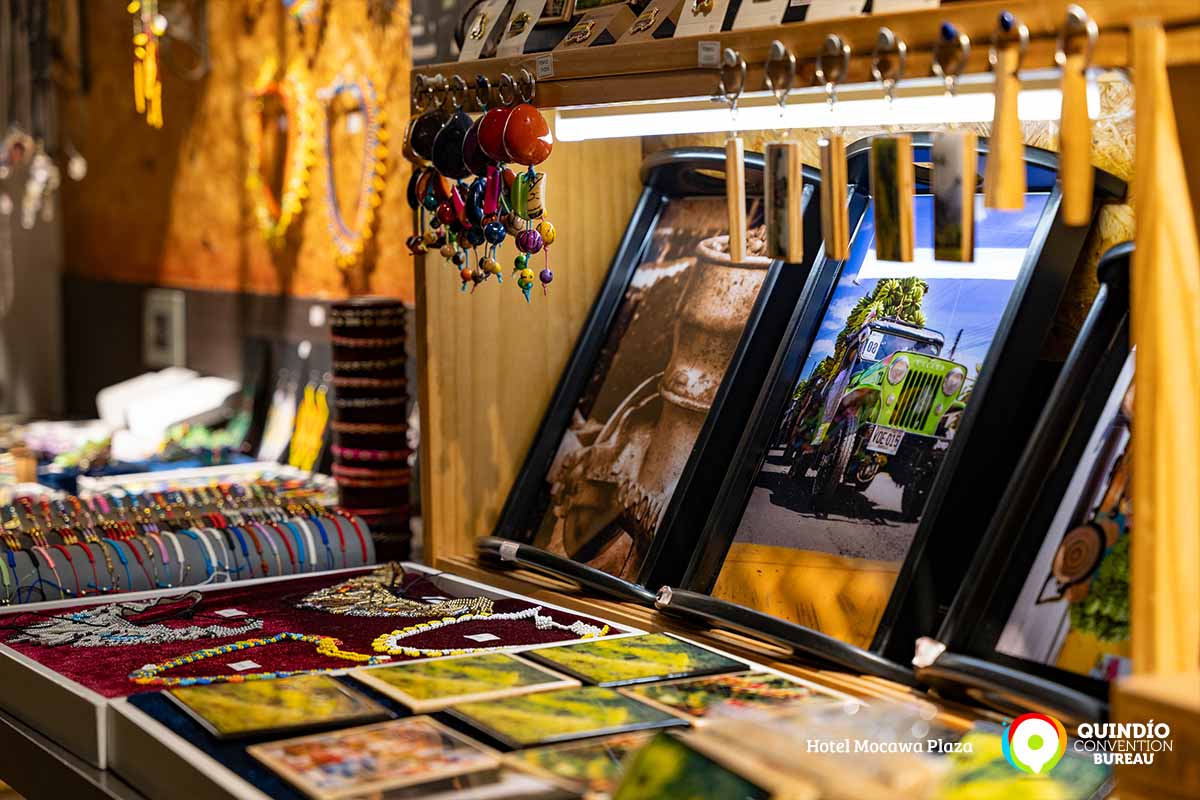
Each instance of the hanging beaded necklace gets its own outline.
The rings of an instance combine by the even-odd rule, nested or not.
[[[310,169],[315,159],[315,109],[310,97],[306,70],[301,62],[295,61],[287,69],[282,79],[276,80],[277,62],[271,57],[263,65],[252,91],[255,101],[248,127],[250,138],[247,185],[254,197],[256,219],[264,235],[273,246],[281,245],[291,224],[302,210],[303,202],[309,195],[308,181]],[[283,181],[281,197],[275,197],[263,172],[267,101],[271,97],[277,98],[283,110],[286,128]]]
[[[325,105],[324,153],[327,173],[326,186],[330,233],[338,253],[337,264],[344,269],[353,266],[362,254],[366,241],[372,237],[377,209],[381,203],[386,180],[388,150],[385,144],[388,136],[385,124],[385,114],[380,105],[372,82],[364,77],[352,79],[340,76],[318,94]],[[361,115],[364,135],[364,150],[357,197],[352,221],[348,223],[341,209],[336,193],[332,152],[332,115],[334,104],[344,94],[350,96],[355,104],[353,112]]]
[[[340,649],[341,640],[332,637],[288,632],[282,632],[269,637],[246,640],[200,650],[157,664],[148,664],[132,672],[128,678],[141,685],[186,686],[219,683],[234,683],[258,680],[266,680],[303,675],[330,672],[331,668],[260,672],[256,673],[177,678],[161,676],[163,672],[188,664],[231,653],[270,645],[285,641],[294,641],[315,644],[319,655],[372,665],[383,663],[391,659],[387,656],[375,656]]]
[[[442,628],[461,623],[479,620],[514,621],[531,619],[538,630],[556,629],[573,633],[581,639],[598,638],[608,633],[610,626],[597,627],[578,620],[570,625],[564,625],[547,616],[541,615],[542,607],[538,606],[517,612],[493,614],[469,614],[418,623],[377,637],[372,644],[374,650],[392,655],[402,655],[412,657],[432,657],[478,653],[509,649],[514,645],[503,645],[487,647],[439,649],[410,647],[400,644],[403,640]]]

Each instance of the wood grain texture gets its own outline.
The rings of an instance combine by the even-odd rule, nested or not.
[[[1131,271],[1131,339],[1137,349],[1132,446],[1135,533],[1131,541],[1131,634],[1134,671],[1141,674],[1194,671],[1200,664],[1200,497],[1200,419],[1196,412],[1196,398],[1200,396],[1200,255],[1187,188],[1182,183],[1183,163],[1166,71],[1166,37],[1158,20],[1142,20],[1133,27],[1133,54],[1137,103],[1135,181],[1136,250]]]
[[[535,284],[531,303],[527,305],[513,279],[481,285],[474,293],[461,293],[457,271],[436,254],[427,255],[417,267],[418,319],[422,443],[421,464],[427,562],[446,555],[470,553],[477,537],[490,533],[550,402],[586,317],[607,271],[641,189],[639,172],[642,156],[640,139],[618,139],[579,143],[557,142],[552,156],[538,168],[548,174],[547,215],[558,231],[550,254],[555,277],[546,297]],[[509,238],[499,258],[507,276],[516,252]],[[540,272],[542,255],[531,257],[530,267]]]
[[[846,260],[849,256],[849,232],[848,211],[846,203],[848,192],[845,138],[841,135],[831,133],[819,141],[819,165],[822,175],[820,186],[821,220],[826,257],[836,260]]]
[[[1007,210],[1023,209],[1026,186],[1021,133],[1017,104],[1020,87],[1020,81],[1017,71],[1021,58],[1017,44],[1009,43],[998,48],[995,69],[995,109],[989,144],[989,156],[986,162],[984,184],[985,206],[990,209]]]
[[[1062,107],[1060,123],[1060,179],[1063,193],[1062,212],[1064,224],[1074,226],[1085,226],[1092,220],[1094,175],[1091,163],[1092,132],[1087,105],[1086,55],[1081,52],[1068,54],[1065,59],[1062,77]]]
[[[1200,760],[1194,756],[1200,749],[1200,671],[1169,674],[1137,675],[1119,680],[1114,686],[1112,694],[1112,721],[1119,723],[1146,723],[1151,720],[1169,725],[1173,750],[1155,753],[1153,765],[1116,766],[1115,771],[1122,800],[1191,800],[1200,795]]]
[[[263,0],[224,0],[207,4],[212,70],[202,81],[187,81],[163,64],[164,129],[152,130],[133,110],[129,17],[122,4],[98,4],[88,18],[94,84],[90,95],[66,97],[60,106],[65,135],[89,160],[89,176],[80,183],[65,181],[62,189],[68,271],[83,277],[194,288],[333,297],[368,291],[413,299],[412,262],[404,243],[412,222],[403,194],[409,173],[398,146],[407,116],[410,49],[408,0],[398,0],[386,25],[377,25],[367,17],[367,0],[342,0],[322,3],[322,25],[303,36],[286,17],[281,3]],[[255,222],[251,197],[246,189],[249,91],[261,65],[271,55],[284,64],[297,57],[310,61],[313,88],[327,85],[347,65],[367,73],[383,100],[395,149],[374,243],[362,268],[345,277],[336,267],[325,202],[325,161],[320,151],[312,172],[311,195],[286,247],[277,251],[268,247]],[[349,135],[341,124],[335,127],[335,172],[343,207],[348,206],[361,164],[361,135]]]
[[[728,140],[725,147],[726,159],[726,198],[730,231],[729,248],[731,260],[735,262],[743,262],[746,257],[746,231],[747,227],[744,146],[743,139],[735,136]]]

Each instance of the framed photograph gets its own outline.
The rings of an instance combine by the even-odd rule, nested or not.
[[[708,649],[665,634],[645,634],[601,640],[595,640],[527,652],[525,656],[591,685],[611,687],[686,677],[716,674],[746,670],[747,664]]]
[[[1129,542],[1137,532],[1128,493],[1132,387],[1136,357],[1130,346],[1128,273],[1132,244],[1110,249],[1099,265],[1101,286],[1084,327],[1059,378],[979,552],[936,639],[954,653],[974,657],[999,667],[1042,678],[1105,701],[1111,680],[1129,673]]]
[[[581,742],[527,749],[503,756],[506,766],[532,774],[551,782],[567,791],[586,796],[609,796],[619,784],[626,759],[647,743],[655,735],[649,731],[611,736]]]
[[[313,800],[336,800],[384,792],[469,775],[498,774],[500,759],[498,754],[471,741],[428,717],[421,716],[323,734],[249,746],[247,752]]]
[[[458,703],[486,700],[554,689],[580,686],[578,681],[562,676],[510,654],[502,653],[489,653],[420,661],[376,669],[358,669],[349,673],[352,677],[381,693],[397,700],[416,713],[436,711]]]
[[[768,800],[773,797],[785,796],[754,782],[724,766],[711,755],[698,749],[691,741],[672,734],[664,733],[656,736],[628,761],[620,785],[612,794],[613,800],[657,800],[669,797],[685,797],[691,800],[724,800],[729,797],[744,800]]]
[[[449,714],[471,725],[490,738],[516,749],[605,735],[687,725],[684,721],[675,716],[626,696],[610,688],[588,686],[457,705],[449,709]]]
[[[575,0],[546,0],[542,14],[538,21],[538,26],[566,22],[570,21],[575,12]]]
[[[813,273],[752,414],[718,421],[745,432],[695,550],[685,587],[786,619],[904,664],[911,659],[914,639],[935,630],[954,596],[1022,450],[1058,366],[1039,362],[1062,294],[1082,252],[1089,228],[1070,228],[1060,222],[1056,155],[1026,147],[1027,196],[1021,212],[984,211],[978,193],[975,260],[967,264],[934,259],[928,135],[912,136],[916,175],[914,261],[883,261],[876,252],[873,205],[867,176],[870,139],[849,148],[851,247],[847,261],[822,260]],[[1122,198],[1125,184],[1097,171],[1096,188],[1101,197]],[[986,158],[986,140],[979,141],[977,157]]]
[[[704,724],[715,707],[725,705],[747,708],[764,708],[814,700],[845,701],[852,698],[817,685],[776,673],[756,671],[685,679],[635,686],[619,690],[630,696],[680,716],[697,726]]]
[[[619,577],[653,587],[679,580],[687,559],[677,554],[706,516],[721,477],[699,465],[725,462],[737,443],[736,432],[711,428],[710,421],[722,409],[739,416],[748,413],[816,255],[807,253],[805,263],[786,265],[753,255],[738,265],[729,261],[723,148],[685,148],[653,154],[642,166],[645,189],[533,445],[503,510],[494,536],[529,544]],[[762,252],[762,156],[746,154],[751,253]],[[816,206],[805,217],[808,241],[818,241]],[[804,197],[811,197],[816,172],[805,170]]]
[[[391,718],[391,712],[332,677],[321,675],[305,675],[266,681],[252,681],[176,687],[164,693],[210,733],[221,740],[350,725]]]
[[[945,756],[948,768],[942,784],[942,797],[975,797],[1004,798],[1008,800],[1034,800],[1050,796],[1064,800],[1098,800],[1109,796],[1113,790],[1112,767],[1095,763],[1090,753],[1076,751],[1073,746],[1068,746],[1061,760],[1051,769],[1039,774],[1031,774],[1015,769],[1005,756],[1002,741],[1006,731],[998,725],[987,723],[977,723],[958,740],[961,747]]]

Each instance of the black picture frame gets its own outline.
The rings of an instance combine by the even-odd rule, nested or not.
[[[1090,227],[1068,227],[1061,220],[1056,154],[1027,146],[1025,154],[1028,190],[1049,195],[966,411],[929,494],[915,534],[869,649],[897,664],[909,663],[916,638],[935,630],[950,605],[1023,448],[1048,388],[1058,368],[1039,359],[1064,291],[1082,253]],[[770,437],[799,378],[846,262],[827,260],[821,255],[813,271],[750,415],[718,421],[744,432],[701,532],[681,587],[695,593],[711,592],[733,540],[766,456]],[[852,233],[857,231],[869,201],[869,137],[848,148],[849,212]],[[913,133],[918,193],[929,193],[929,133]],[[1094,210],[1103,202],[1124,198],[1125,184],[1112,176],[1097,170]],[[988,152],[986,138],[977,143],[980,176]]]
[[[985,536],[984,542],[966,573],[962,586],[935,639],[946,648],[930,663],[942,669],[923,668],[918,673],[943,690],[951,683],[974,688],[1011,686],[1015,692],[1029,676],[1052,684],[1034,692],[1044,704],[1060,710],[1064,704],[1085,709],[1071,716],[1093,718],[1104,715],[1109,682],[1000,652],[996,647],[1047,538],[1063,534],[1052,526],[1089,441],[1130,358],[1129,302],[1129,266],[1134,245],[1128,242],[1108,250],[1098,266],[1099,290],[1080,333]],[[1099,700],[1092,708],[1070,697],[1073,691]],[[956,656],[984,663],[956,663]],[[957,674],[951,681],[947,669]],[[1054,685],[1068,689],[1056,692]]]
[[[664,210],[673,199],[701,196],[724,197],[725,152],[723,148],[691,147],[667,150],[648,156],[641,170],[644,189],[537,434],[503,508],[491,542],[497,539],[521,543],[527,552],[545,511],[543,494],[547,474],[581,395],[586,389],[651,236]],[[723,463],[737,446],[738,432],[714,424],[718,417],[747,415],[773,359],[774,351],[806,282],[819,246],[807,246],[803,263],[794,264],[772,261],[728,368],[640,570],[636,584],[653,587],[680,580],[689,555],[673,549],[693,538],[686,529],[704,520],[722,473],[704,468],[704,464]],[[816,187],[820,174],[807,166],[804,170],[805,195],[804,236],[812,244],[821,240]],[[745,154],[747,196],[761,198],[764,165],[761,154]],[[582,575],[599,571],[573,561]],[[640,598],[645,605],[652,605],[652,592]],[[549,559],[566,560],[550,553]]]

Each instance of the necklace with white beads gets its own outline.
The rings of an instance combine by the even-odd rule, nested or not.
[[[492,614],[469,614],[418,623],[380,636],[373,641],[372,646],[376,652],[413,657],[431,657],[468,654],[507,649],[514,645],[505,645],[485,647],[443,649],[410,647],[400,644],[403,640],[449,626],[477,620],[511,621],[532,620],[538,630],[556,629],[570,632],[583,639],[600,637],[608,633],[609,626],[596,627],[578,620],[568,625],[564,625],[547,616],[541,614],[542,607],[538,606],[516,612]]]

